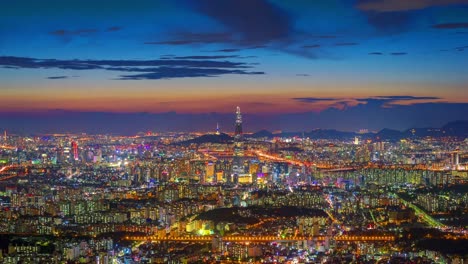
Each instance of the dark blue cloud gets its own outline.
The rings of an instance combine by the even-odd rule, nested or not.
[[[386,12],[405,11],[418,10],[438,6],[443,6],[459,4],[468,4],[467,0],[405,0],[358,0],[358,8],[362,10],[380,12]]]
[[[411,31],[419,18],[420,19],[422,14],[424,14],[423,9],[432,8],[440,8],[448,6],[468,6],[468,0],[437,0],[435,1],[429,0],[358,0],[356,2],[357,9],[361,11],[366,16],[369,23],[371,25],[380,33],[385,34],[393,34]],[[433,25],[432,28],[439,29],[451,29],[468,28],[468,23],[464,22],[460,22],[458,23],[442,23]],[[432,20],[436,17],[435,13],[426,12],[426,14],[430,14],[430,20]]]
[[[453,48],[446,49],[442,49],[439,51],[445,51],[443,52],[452,51],[465,51],[463,50],[468,49],[468,45],[464,45],[466,46],[460,46]]]
[[[265,45],[257,45],[255,46],[248,47],[238,48],[226,48],[224,49],[214,50],[214,52],[223,52],[227,53],[236,52],[240,52],[244,50],[252,50],[256,49],[267,48],[267,46]]]
[[[376,96],[376,98],[380,98],[390,100],[429,100],[440,99],[442,98],[430,96],[410,96],[404,95],[402,96]]]
[[[68,30],[64,29],[60,29],[49,32],[50,35],[54,36],[63,41],[67,43],[72,41],[75,38],[88,38],[92,36],[94,36],[100,32],[100,30],[92,28],[82,28],[84,29]]]
[[[4,56],[0,56],[0,65],[21,68],[58,68],[63,69],[82,70],[99,69],[103,68],[99,65],[89,63],[85,63],[81,61],[77,60],[65,60],[43,59],[37,59],[24,57]]]
[[[266,48],[269,46],[267,45],[256,45],[254,46],[248,47],[248,49],[257,49]]]
[[[355,98],[355,100],[361,103],[378,106],[394,106],[394,103],[400,101],[410,101],[415,102],[420,101],[435,100],[439,100],[443,98],[431,96],[410,96],[404,95],[402,96],[378,96],[366,98]]]
[[[341,43],[336,43],[335,46],[353,46],[358,45],[358,43],[352,42],[339,42]]]
[[[149,70],[141,69],[137,69],[137,71],[147,73],[128,75],[121,75],[119,79],[122,80],[137,80],[160,79],[180,78],[193,77],[213,77],[221,75],[230,74],[253,75],[264,74],[264,72],[255,72],[240,70],[223,69],[207,68],[171,67],[160,67],[153,69]]]
[[[225,74],[264,74],[263,72],[253,71],[247,71],[251,66],[246,63],[242,62],[207,60],[207,59],[235,57],[236,56],[196,56],[176,57],[168,59],[152,60],[69,60],[41,59],[21,57],[5,56],[0,56],[0,66],[6,67],[29,68],[57,69],[72,70],[104,70],[122,72],[143,72],[142,74],[121,76],[119,79],[129,80],[130,79],[136,80],[147,79],[163,79],[189,77],[210,77],[219,76]]]
[[[225,61],[205,60],[176,59],[146,60],[80,60],[76,59],[72,60],[44,59],[8,56],[0,56],[0,65],[5,66],[10,66],[22,68],[49,68],[72,69],[105,69],[106,66],[136,66],[140,67],[159,66],[180,66],[195,67],[218,68],[247,68],[246,63],[240,62]]]
[[[222,49],[216,51],[218,52],[237,52],[241,51],[241,49],[231,48],[226,48],[228,49]]]
[[[113,27],[109,27],[105,30],[109,32],[118,31],[122,30],[124,28],[121,26],[111,26]]]
[[[401,56],[409,54],[406,52],[391,52],[393,53],[388,53],[388,55],[397,56]],[[382,52],[369,52],[371,53],[367,53],[370,55],[386,55]]]
[[[144,44],[185,46],[186,45],[198,47],[198,46],[215,44],[227,46],[217,51],[222,52],[235,52],[247,49],[265,48],[300,57],[316,59],[322,56],[331,56],[326,52],[312,50],[318,46],[304,45],[304,41],[334,39],[338,36],[334,34],[325,34],[321,31],[313,32],[313,30],[299,29],[296,24],[298,17],[289,9],[284,7],[290,4],[265,0],[242,1],[232,0],[223,1],[209,0],[201,1],[181,1],[189,6],[192,11],[204,17],[208,17],[216,23],[216,30],[210,31],[205,28],[186,30],[182,29],[171,31],[165,38],[145,42]],[[307,8],[318,8],[314,3],[306,3]],[[342,45],[355,45],[348,43]]]
[[[331,97],[322,98],[318,97],[308,97],[290,98],[296,101],[309,103],[326,102],[331,102],[336,101],[336,105],[348,107],[351,103],[356,102],[363,104],[367,104],[379,106],[393,106],[395,102],[404,101],[410,101],[415,102],[425,100],[423,101],[432,100],[438,100],[443,99],[439,97],[427,96],[410,96],[405,95],[401,96],[377,96],[365,98],[347,98],[344,101],[343,98]]]
[[[312,45],[305,45],[301,47],[306,48],[308,49],[309,48],[319,48],[322,46],[318,44],[314,44]]]
[[[60,30],[57,30],[50,32],[51,35],[62,36],[82,35],[86,35],[98,32],[98,30],[96,29],[84,29],[72,30],[58,29]]]
[[[326,101],[333,101],[340,100],[337,98],[328,98],[310,97],[301,97],[297,98],[292,98],[293,100],[301,102],[313,103],[317,102]]]
[[[176,32],[169,40],[155,41],[150,41],[143,43],[149,45],[178,45],[201,44],[227,43],[239,44],[239,40],[234,34],[226,32],[204,32],[199,33],[187,32]]]
[[[468,49],[468,45],[464,46],[461,46],[454,48],[455,50],[460,51],[465,51],[463,50]]]
[[[47,79],[65,79],[69,77],[67,76],[49,76],[51,77],[47,77]]]
[[[187,45],[203,45],[212,44],[227,45],[227,48],[218,50],[221,52],[233,52],[239,50],[265,48],[282,51],[282,52],[308,58],[317,58],[317,55],[303,49],[297,48],[294,44],[308,38],[314,37],[310,33],[296,31],[294,23],[294,16],[270,1],[264,0],[239,1],[235,0],[220,1],[212,0],[203,0],[201,1],[182,1],[196,13],[209,18],[216,22],[221,28],[211,32],[204,29],[187,31],[179,30],[174,31],[165,39],[145,42],[145,44],[164,45],[174,45],[178,46]],[[331,37],[329,36],[316,36],[320,38]]]
[[[432,26],[432,28],[439,29],[453,29],[468,28],[468,22],[464,22],[466,23],[448,23],[436,24]]]
[[[383,34],[392,34],[404,32],[409,30],[409,26],[411,19],[410,13],[404,12],[388,12],[380,13],[382,12],[368,11],[370,12],[364,12],[370,25],[371,25],[376,29],[378,33]]]
[[[216,55],[208,56],[202,55],[199,55],[195,56],[179,56],[167,57],[163,59],[168,59],[187,60],[207,60],[218,59],[237,58],[241,58],[237,55]]]
[[[334,35],[309,35],[308,38],[315,39],[334,39],[339,37],[335,35]]]
[[[279,40],[284,40],[289,38],[294,30],[291,16],[282,9],[270,2],[265,0],[251,0],[247,1],[229,0],[222,1],[214,0],[201,0],[192,2],[192,7],[197,11],[217,21],[228,29],[228,31],[238,35],[242,43],[259,44],[264,44]]]

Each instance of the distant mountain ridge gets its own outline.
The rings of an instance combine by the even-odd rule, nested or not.
[[[319,139],[350,139],[358,136],[362,138],[392,140],[397,140],[410,137],[427,137],[425,136],[438,137],[450,136],[455,137],[468,137],[468,120],[460,120],[456,121],[450,122],[440,128],[412,128],[402,131],[385,128],[376,133],[367,133],[363,134],[354,132],[347,132],[329,129],[318,129],[307,132],[283,132],[275,134],[266,130],[261,130],[250,135],[244,135],[248,138],[263,138],[286,137],[301,137]]]
[[[188,140],[181,142],[177,143],[183,145],[197,144],[210,143],[227,144],[232,143],[233,139],[234,138],[224,133],[220,133],[219,135],[215,134],[207,134]]]
[[[269,138],[274,136],[275,135],[271,132],[267,130],[263,129],[264,130],[261,130],[250,135],[247,135],[247,137],[254,138],[265,138],[263,137]]]
[[[363,139],[398,140],[411,137],[442,137],[446,136],[459,137],[463,138],[468,136],[468,120],[460,120],[458,121],[450,122],[440,128],[413,128],[403,131],[396,130],[385,128],[376,133],[361,133],[340,131],[331,129],[318,129],[307,132],[289,132],[273,133],[267,130],[261,130],[252,134],[245,134],[244,138],[266,138],[271,139],[277,137],[295,137],[317,139],[328,139],[351,140],[357,136]],[[177,143],[184,145],[209,143],[228,144],[233,142],[233,138],[227,134],[221,133],[220,135],[212,134],[207,134],[185,141]]]
[[[457,121],[447,123],[444,127],[443,125],[442,129],[447,133],[457,135],[457,134],[463,136],[468,136],[468,120],[459,120]]]

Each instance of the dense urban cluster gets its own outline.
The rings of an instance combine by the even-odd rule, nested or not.
[[[233,137],[218,131],[211,133],[142,133],[132,137],[78,134],[29,136],[5,135],[0,139],[0,259],[2,263],[350,263],[462,263],[466,262],[468,197],[467,188],[468,139],[448,137],[411,137],[395,140],[359,136],[343,139],[269,136],[242,133],[242,120],[238,109]]]

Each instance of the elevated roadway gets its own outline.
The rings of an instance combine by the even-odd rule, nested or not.
[[[322,241],[326,240],[328,236],[297,236],[291,237],[263,236],[225,236],[220,238],[221,240],[227,242],[237,242],[241,243],[250,242],[262,243],[275,242],[295,242],[307,240]],[[163,237],[159,236],[126,236],[124,240],[135,241],[144,241],[161,242],[165,241],[182,242],[211,242],[214,237],[212,236],[167,236]],[[345,235],[333,237],[333,240],[341,242],[387,242],[394,241],[395,237],[391,235],[372,236],[360,235],[351,236]]]

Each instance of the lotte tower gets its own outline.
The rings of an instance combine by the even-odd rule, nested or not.
[[[236,113],[235,129],[234,142],[234,153],[232,171],[232,175],[231,173],[233,183],[236,184],[238,183],[239,175],[245,174],[244,173],[244,169],[243,158],[244,154],[242,130],[242,117],[239,106],[237,106]]]

